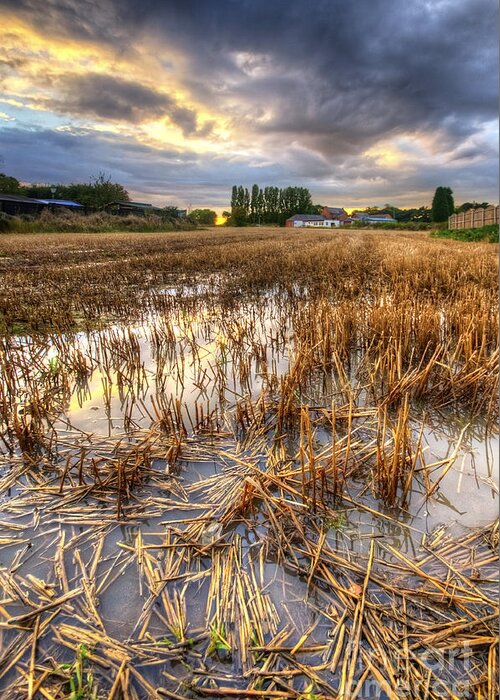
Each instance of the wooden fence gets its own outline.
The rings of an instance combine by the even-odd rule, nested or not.
[[[477,228],[487,225],[499,223],[499,206],[491,205],[485,208],[469,209],[468,211],[450,216],[448,220],[448,225],[449,229]]]

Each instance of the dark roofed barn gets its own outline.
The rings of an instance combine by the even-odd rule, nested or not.
[[[30,216],[37,216],[46,206],[39,200],[18,195],[6,194],[0,193],[0,212],[13,216],[27,215]]]
[[[153,214],[162,217],[185,218],[187,214],[187,210],[181,210],[174,207],[157,207],[149,203],[125,201],[115,201],[104,206],[104,209],[110,213],[124,216],[129,215],[145,216]]]
[[[161,209],[147,203],[127,201],[115,201],[109,203],[104,206],[105,210],[111,213],[119,215],[130,215],[132,214],[142,216],[149,214],[161,213]]]

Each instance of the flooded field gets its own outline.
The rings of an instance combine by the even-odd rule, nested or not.
[[[496,246],[427,239],[425,234],[357,232],[293,232],[259,229],[243,232],[230,230],[162,235],[6,236],[0,240],[2,330],[0,377],[0,693],[1,699],[292,698],[299,700],[374,698],[497,698],[498,550],[498,380]]]

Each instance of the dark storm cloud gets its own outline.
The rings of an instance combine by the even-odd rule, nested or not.
[[[312,5],[306,0],[219,0],[210,3],[205,0],[115,0],[53,0],[43,5],[36,0],[7,1],[7,5],[47,26],[77,37],[96,39],[124,51],[141,31],[184,52],[190,66],[183,79],[202,102],[240,102],[235,118],[250,130],[301,139],[308,147],[334,154],[362,148],[374,140],[396,131],[445,127],[449,137],[456,140],[473,132],[477,119],[495,118],[497,107],[496,71],[497,51],[496,44],[497,4],[492,0],[416,0],[404,3],[399,0],[358,0],[354,2],[318,0]],[[270,116],[262,121],[254,118],[264,109]],[[249,56],[238,61],[238,53]]]
[[[46,33],[105,46],[107,50],[134,60],[136,47],[155,53],[164,49],[163,64],[199,107],[223,114],[238,150],[247,148],[261,161],[259,169],[228,159],[216,162],[211,156],[196,157],[196,164],[174,169],[179,178],[203,171],[222,187],[238,173],[246,184],[260,171],[259,181],[281,174],[280,184],[305,183],[320,194],[395,197],[411,192],[429,193],[442,177],[457,189],[470,187],[479,195],[486,188],[491,199],[497,182],[496,143],[483,137],[484,125],[497,117],[497,3],[493,0],[343,0],[213,0],[47,0],[0,0],[0,4]],[[185,135],[203,135],[196,124],[196,113],[155,90],[113,78],[102,91],[95,76],[83,76],[79,87],[64,84],[52,108],[75,114],[91,114],[104,119],[122,119],[133,123],[163,114],[182,128]],[[383,167],[364,152],[378,143],[386,143],[404,134],[419,134],[428,141],[432,162],[416,156],[413,169]],[[110,141],[97,141],[105,159],[112,159]],[[117,136],[115,146],[124,149],[124,158],[131,158],[130,152]],[[151,148],[142,153],[157,162]]]
[[[176,150],[152,148],[112,133],[95,132],[89,129],[68,127],[64,130],[28,129],[9,127],[0,128],[0,152],[4,158],[4,168],[12,171],[11,164],[15,164],[15,175],[22,180],[38,182],[59,182],[84,181],[104,170],[115,180],[123,183],[133,196],[143,195],[159,204],[173,202],[180,205],[228,207],[230,188],[235,182],[289,185],[299,182],[311,189],[317,202],[333,205],[349,201],[362,204],[383,204],[388,200],[394,204],[406,204],[409,192],[414,194],[414,203],[428,203],[430,193],[442,182],[452,182],[459,202],[470,198],[494,200],[497,189],[497,159],[491,153],[487,160],[456,163],[422,164],[416,172],[405,172],[397,168],[387,171],[359,156],[347,157],[340,167],[333,170],[326,161],[304,149],[293,148],[282,164],[251,166],[244,158],[210,155],[199,156],[193,153],[180,153]],[[19,154],[30,155],[20,159]]]
[[[123,49],[127,45],[131,21],[135,14],[134,3],[129,0],[112,2],[108,0],[0,0],[0,11],[4,9],[13,13],[20,18],[42,30],[46,34],[59,37],[63,35],[93,42],[103,42],[120,45]]]
[[[167,117],[170,121],[179,126],[185,135],[195,134],[197,127],[196,114],[193,110],[183,107],[172,97],[136,82],[105,75],[88,73],[80,75],[67,75],[57,78],[54,82],[58,97],[46,101],[46,105],[58,112],[79,115],[88,115],[107,120],[139,123],[146,120]]]

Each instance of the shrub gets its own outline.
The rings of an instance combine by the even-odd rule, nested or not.
[[[404,230],[415,230],[415,231],[436,229],[436,223],[420,222],[382,222],[378,223],[370,222],[364,222],[360,221],[358,222],[354,222],[350,224],[351,228],[361,229]]]
[[[483,226],[484,227],[461,229],[445,229],[432,231],[430,235],[433,237],[444,238],[449,238],[462,241],[471,242],[488,242],[495,243],[499,241],[499,227],[495,224]]]
[[[11,217],[2,212],[0,212],[0,233],[8,232],[13,229],[12,228],[12,221],[11,221],[13,217]]]
[[[44,210],[37,219],[29,217],[0,217],[0,232],[41,233],[116,232],[161,232],[179,230],[191,230],[197,227],[196,223],[172,218],[161,217],[156,215],[146,216],[118,216],[103,212],[98,212],[87,215],[81,215],[68,209],[54,214],[49,210]]]

